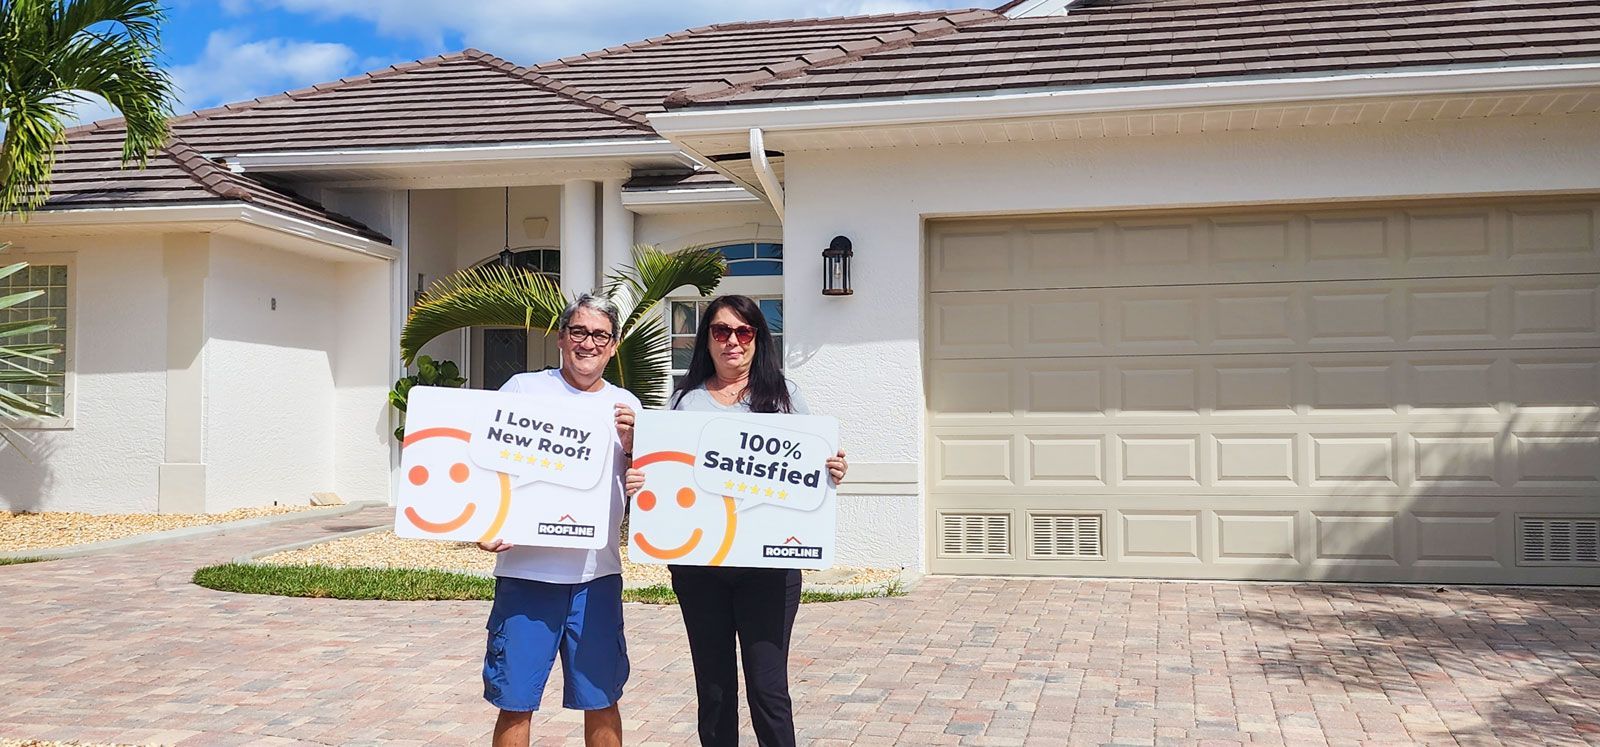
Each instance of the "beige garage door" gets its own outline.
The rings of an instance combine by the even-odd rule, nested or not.
[[[1214,578],[1600,583],[1600,203],[1567,201],[1091,216],[939,222],[929,224],[928,469],[931,566],[936,572]]]

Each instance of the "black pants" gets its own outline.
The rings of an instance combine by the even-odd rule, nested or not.
[[[788,655],[791,635],[800,600],[801,575],[799,570],[743,568],[670,566],[673,585],[684,618],[694,670],[698,700],[698,730],[702,746],[715,747],[738,744],[738,672],[736,667],[735,641],[741,651],[749,706],[758,743],[764,747],[790,747],[796,744],[792,707],[788,686]]]

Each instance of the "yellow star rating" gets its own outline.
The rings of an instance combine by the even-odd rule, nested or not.
[[[511,454],[510,450],[502,450],[499,455],[501,459],[511,459]]]
[[[768,488],[764,490],[764,495],[768,497],[773,496],[774,492],[773,488]]]
[[[786,500],[788,495],[786,491],[779,491],[776,496],[781,500]]]
[[[541,466],[548,469],[551,465],[551,462],[547,459],[543,459],[539,461]]]
[[[739,483],[737,490],[740,492],[746,492],[750,486],[744,483]]]
[[[524,455],[520,452],[516,452],[512,460],[520,463],[524,461]]]
[[[565,466],[563,462],[555,462],[554,468],[558,471],[564,470]]]
[[[725,488],[731,491],[735,489],[735,482],[731,480],[725,481]]]

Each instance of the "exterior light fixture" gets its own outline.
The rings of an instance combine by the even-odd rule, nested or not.
[[[498,253],[497,262],[502,267],[509,268],[513,266],[514,258],[514,253],[511,249],[509,239],[509,229],[510,223],[509,216],[510,198],[509,185],[504,190],[504,219],[503,224],[504,234],[504,248]]]
[[[822,253],[824,263],[823,294],[829,296],[841,296],[854,294],[851,284],[851,259],[853,255],[852,244],[848,238],[841,235],[833,238],[828,247]]]

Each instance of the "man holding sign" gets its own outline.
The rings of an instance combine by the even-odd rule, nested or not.
[[[631,455],[635,413],[642,406],[634,394],[605,382],[601,375],[616,350],[619,311],[608,298],[585,294],[567,308],[559,320],[560,369],[515,375],[501,390],[579,402],[611,404],[614,414],[614,434],[597,440],[580,428],[568,428],[565,441],[559,427],[542,436],[536,413],[497,412],[496,422],[504,427],[494,449],[516,451],[518,435],[532,430],[528,445],[535,450],[543,440],[576,464],[587,458],[582,442],[601,444],[611,452],[605,479],[611,486],[609,525],[601,528],[607,538],[603,548],[514,546],[497,538],[477,543],[481,549],[496,553],[496,591],[488,624],[489,638],[484,667],[485,698],[500,709],[494,735],[494,745],[529,745],[531,712],[537,709],[558,652],[564,671],[564,707],[585,711],[585,741],[588,746],[621,745],[621,721],[617,703],[629,674],[622,619],[622,580],[618,539],[624,507],[623,476]]]
[[[759,745],[784,747],[796,744],[787,668],[790,640],[801,594],[800,567],[819,567],[832,557],[832,513],[822,522],[812,521],[815,508],[832,498],[832,488],[847,472],[844,452],[837,449],[837,421],[809,416],[801,393],[787,382],[778,363],[779,352],[758,303],[744,296],[730,295],[712,300],[699,322],[690,367],[669,401],[675,414],[652,413],[641,438],[648,440],[669,429],[666,419],[695,428],[694,443],[642,452],[627,474],[627,490],[635,498],[629,557],[636,562],[668,562],[689,642],[698,698],[698,733],[703,746],[738,745],[738,666],[741,653],[754,731]],[[739,545],[758,511],[787,520],[794,536],[774,536],[741,552]],[[673,538],[645,536],[647,524],[662,528],[661,516],[697,514],[691,522],[674,521],[679,530]],[[826,543],[806,527],[825,523]]]

